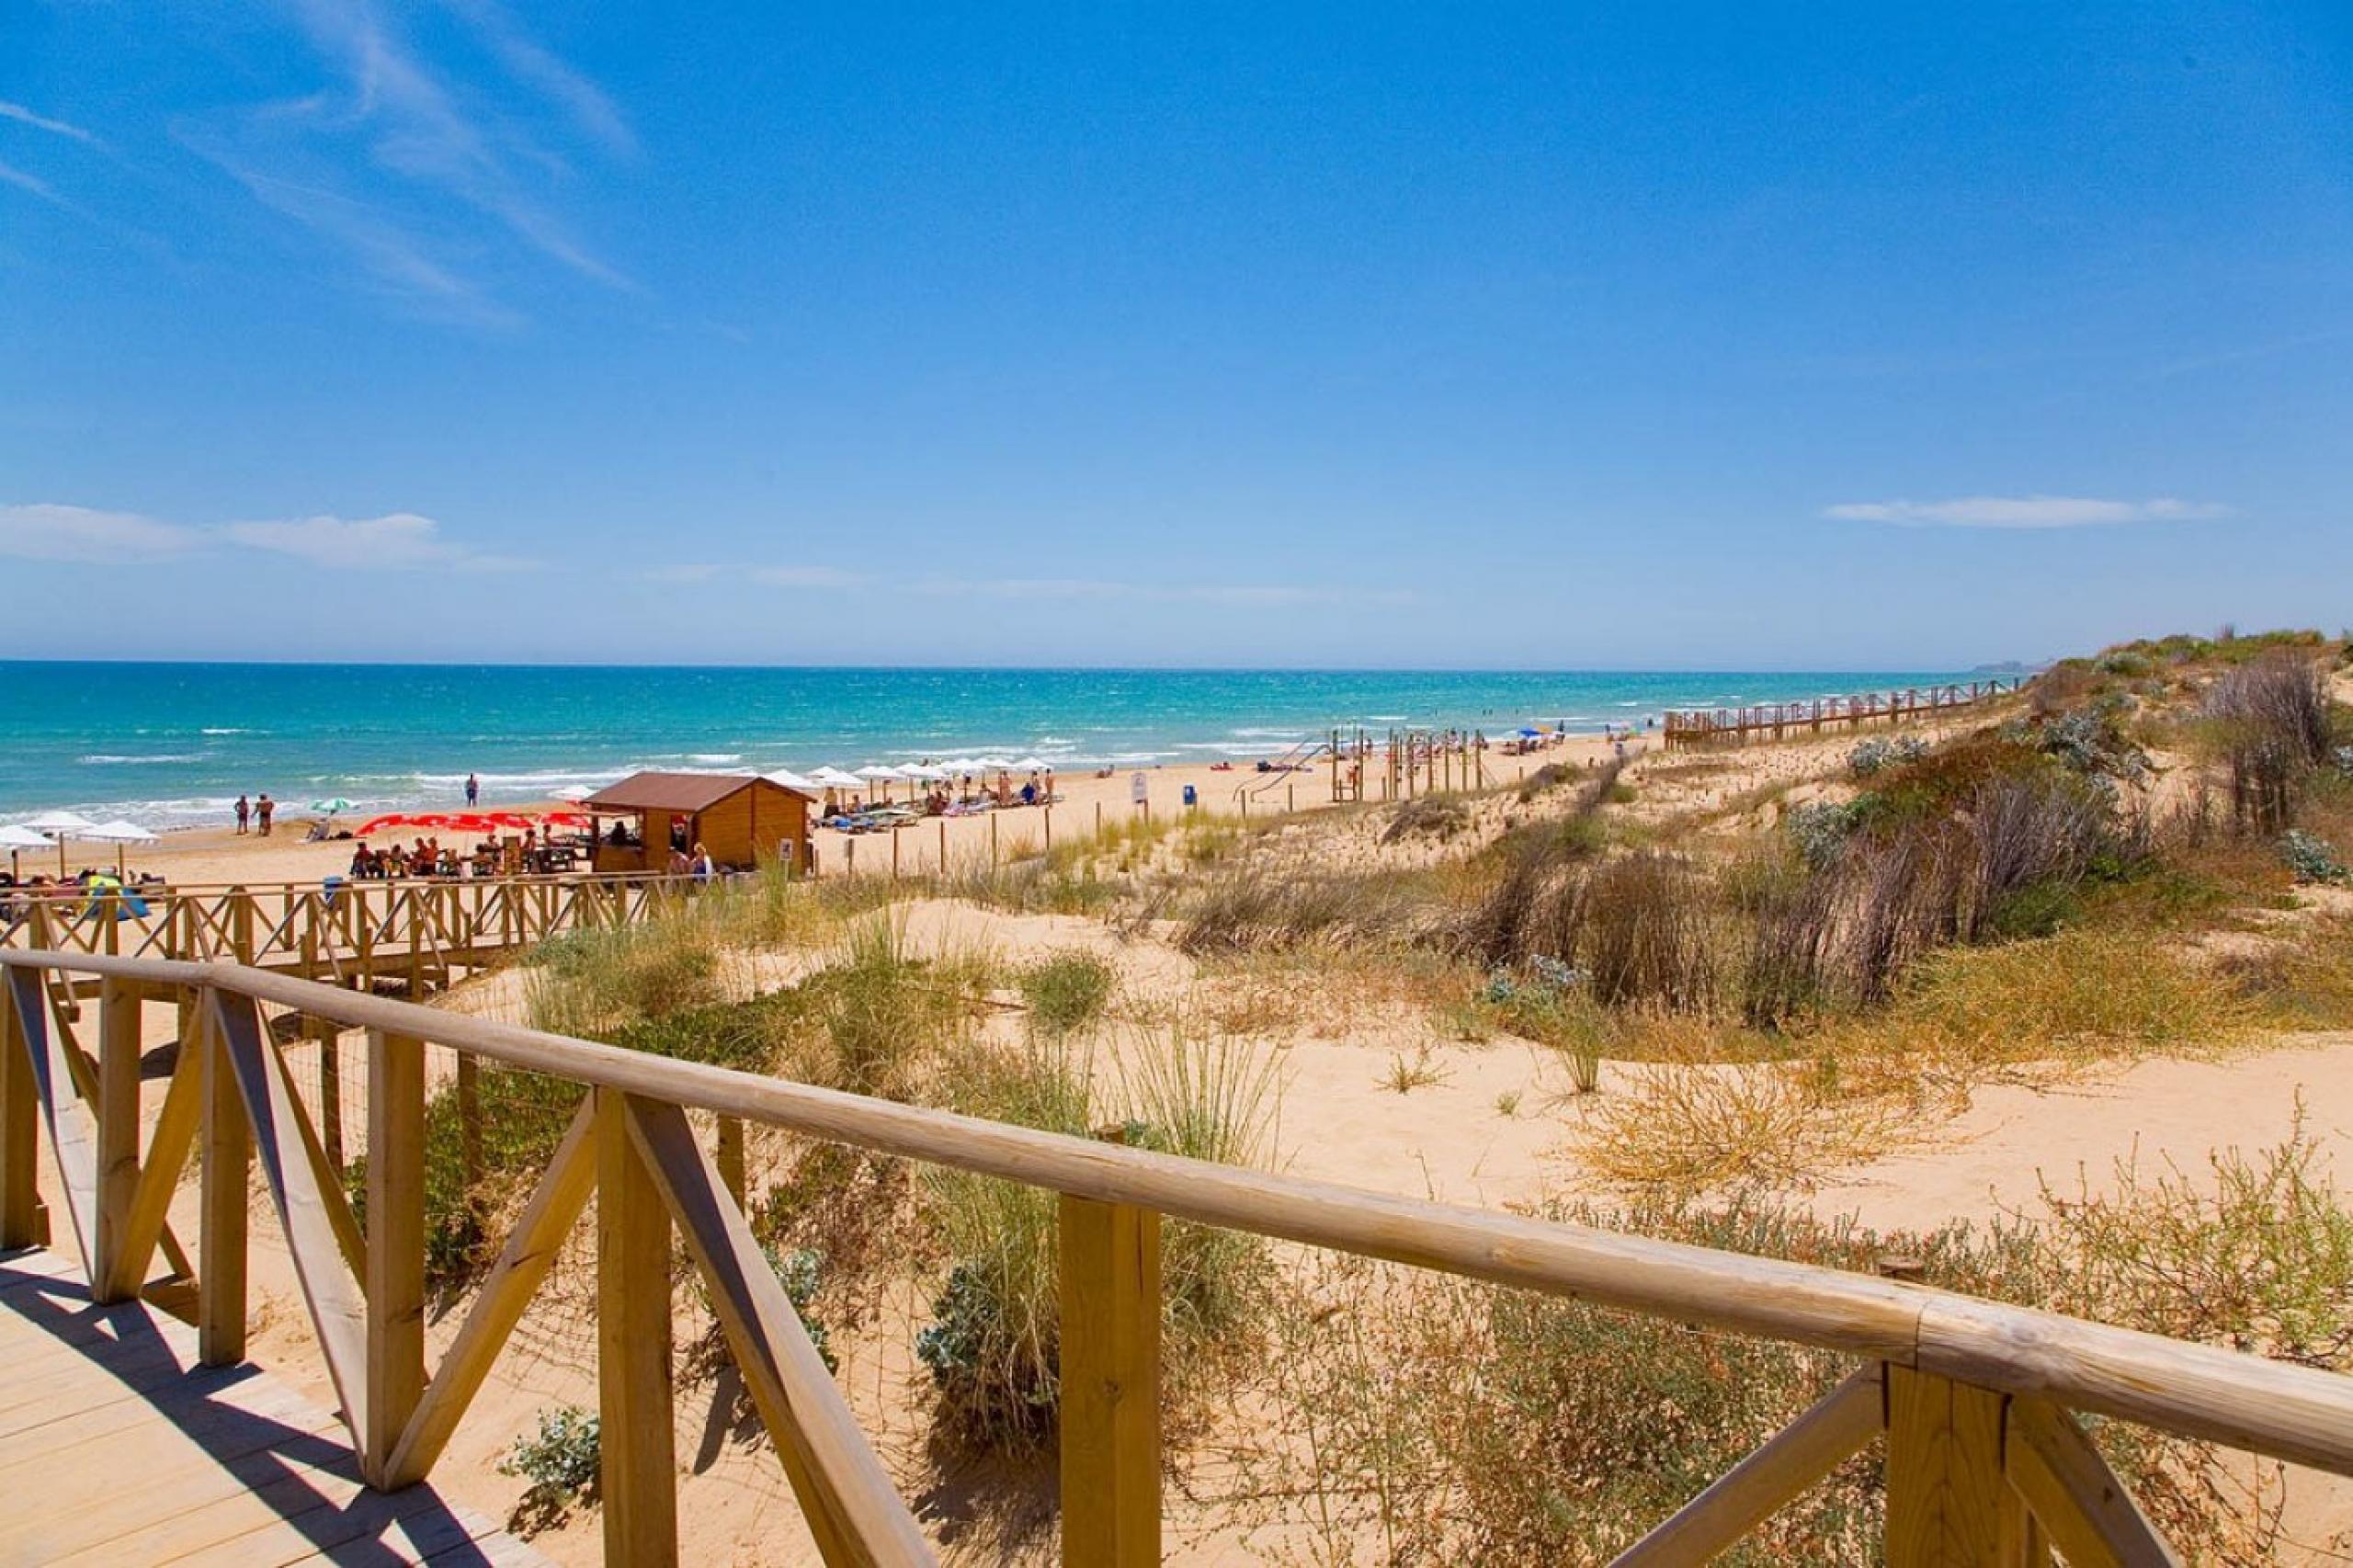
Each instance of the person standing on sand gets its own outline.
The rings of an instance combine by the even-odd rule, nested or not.
[[[479,797],[479,777],[470,772],[465,783],[465,801],[470,809],[477,805]]]
[[[251,804],[247,797],[241,793],[234,804],[235,832],[239,836],[248,835]]]
[[[258,796],[254,807],[259,836],[267,836],[271,835],[275,803],[266,791]]]

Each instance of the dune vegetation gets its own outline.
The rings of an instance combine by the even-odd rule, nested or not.
[[[1292,815],[1140,821],[1022,859],[902,881],[756,881],[703,894],[649,925],[565,937],[502,979],[520,1021],[661,1053],[1199,1158],[1278,1169],[1317,1134],[1285,1110],[1286,1052],[1302,1040],[1363,1040],[1362,1083],[1414,1101],[1476,1054],[1523,1046],[1543,1070],[1483,1114],[1556,1128],[1553,1218],[1861,1269],[1900,1252],[1939,1284],[2330,1368],[2353,1367],[2353,1219],[2301,1120],[2272,1148],[2217,1152],[2206,1170],[2131,1167],[1981,1221],[1878,1235],[1807,1201],[1837,1175],[1927,1142],[1991,1086],[2078,1083],[2154,1057],[2223,1060],[2284,1035],[2353,1028],[2353,901],[2337,892],[2353,843],[2353,735],[2343,641],[2290,633],[2136,642],[2052,666],[2018,699],[1934,727],[1796,742],[1771,769],[1738,750],[1549,765],[1492,790]],[[1165,1236],[1165,1400],[1194,1535],[1299,1561],[1603,1561],[1785,1422],[1840,1375],[1835,1358],[1179,1224]],[[879,1419],[919,1437],[903,1462],[933,1476],[983,1467],[1006,1519],[1036,1518],[1057,1400],[1056,1207],[1051,1194],[785,1137],[755,1134],[749,1188],[756,1229]],[[435,1278],[461,1294],[570,1118],[576,1092],[487,1068],[478,1085],[490,1152],[469,1177],[452,1088],[430,1110]],[[2292,1548],[2281,1471],[2109,1423],[2097,1434],[2158,1521],[2200,1561],[2268,1562]],[[1757,1538],[1756,1560],[1866,1559],[1881,1519],[1876,1466],[1857,1461]],[[982,1536],[993,1555],[1044,1550],[1017,1524]]]

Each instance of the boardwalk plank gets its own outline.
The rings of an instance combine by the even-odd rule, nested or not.
[[[424,1484],[389,1494],[366,1490],[342,1420],[249,1365],[206,1369],[197,1364],[195,1331],[139,1302],[97,1309],[61,1259],[28,1252],[0,1261],[0,1562],[183,1562],[254,1568],[301,1562],[539,1563],[543,1560],[475,1512],[451,1504]]]

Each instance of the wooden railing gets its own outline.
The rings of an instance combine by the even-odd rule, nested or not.
[[[1709,710],[1667,711],[1663,722],[1664,743],[1670,749],[1707,745],[1745,744],[1752,735],[1775,740],[1841,728],[1853,729],[1940,718],[1949,711],[1981,704],[2021,690],[2021,679],[1983,681],[1813,700]]]
[[[245,1349],[248,1174],[257,1161],[365,1476],[392,1489],[426,1476],[591,1196],[595,1196],[603,1518],[608,1561],[644,1564],[676,1558],[671,1373],[671,1234],[682,1235],[810,1528],[829,1562],[928,1562],[927,1541],[851,1415],[748,1227],[740,1196],[689,1112],[751,1123],[1051,1190],[1061,1195],[1061,1523],[1065,1562],[1126,1565],[1155,1561],[1160,1543],[1159,1232],[1164,1215],[1330,1248],[1684,1323],[1824,1348],[1857,1358],[1845,1382],[1623,1554],[1629,1563],[1691,1562],[1722,1551],[1879,1437],[1884,1439],[1887,1558],[1893,1565],[2045,1562],[2053,1548],[2075,1565],[2170,1562],[2168,1551],[2075,1419],[2086,1410],[2353,1476],[2353,1379],[1873,1277],[1234,1168],[1052,1134],[500,1025],[233,964],[0,951],[0,1246],[36,1242],[35,1143],[51,1147],[67,1220],[98,1298],[120,1301],[147,1288],[159,1245],[192,1280],[203,1361],[235,1362]],[[438,1367],[427,1375],[424,1333],[425,1042],[580,1085],[579,1108]],[[261,1011],[265,1005],[368,1039],[366,1222],[356,1221]],[[139,1057],[142,1007],[179,1006],[182,1045],[143,1153]],[[165,1210],[192,1151],[199,1165],[201,1223],[192,1267],[171,1241]],[[71,974],[98,983],[95,1057],[57,999]]]
[[[382,980],[405,983],[413,995],[448,984],[457,971],[481,967],[572,929],[638,923],[693,883],[669,875],[636,874],[339,882],[331,890],[320,882],[87,892],[69,884],[0,892],[0,947],[199,961],[222,959],[367,991]]]

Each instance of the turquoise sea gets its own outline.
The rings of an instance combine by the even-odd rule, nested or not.
[[[166,828],[222,821],[237,793],[267,791],[294,811],[321,797],[344,796],[363,811],[456,802],[468,771],[478,772],[490,802],[540,798],[565,785],[597,785],[639,768],[732,770],[858,766],[968,755],[1040,756],[1066,767],[1273,756],[1335,725],[1465,727],[1497,734],[1530,722],[1596,731],[1667,710],[1802,699],[1965,679],[1959,672],[1461,672],[1098,669],[782,668],[333,665],[0,662],[0,818],[59,807]]]

